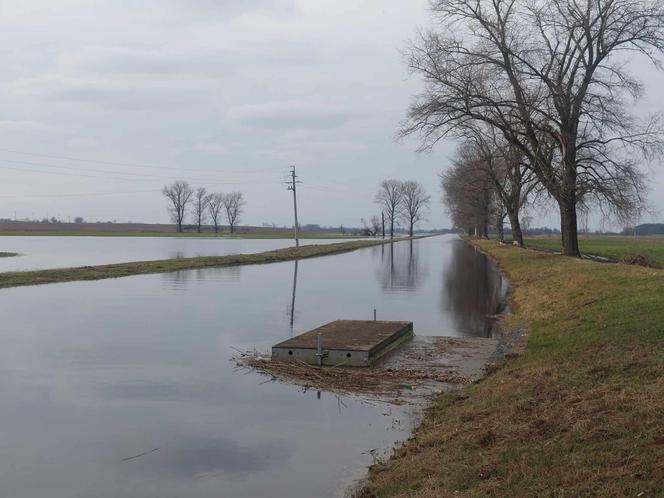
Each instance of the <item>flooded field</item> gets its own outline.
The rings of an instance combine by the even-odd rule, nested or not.
[[[453,236],[446,236],[359,250],[351,253],[287,263],[138,276],[106,281],[67,283],[0,291],[4,321],[0,334],[0,481],[3,495],[16,498],[127,497],[287,497],[340,496],[379,452],[408,437],[412,408],[384,405],[270,382],[268,378],[236,368],[230,358],[238,350],[268,350],[273,343],[337,318],[370,319],[376,307],[379,319],[413,320],[416,335],[487,336],[487,316],[495,311],[505,286],[491,261]]]
[[[17,257],[0,258],[0,272],[101,265],[105,264],[201,256],[220,256],[229,254],[254,253],[294,246],[292,239],[250,239],[217,237],[119,237],[107,236],[101,237],[77,236],[0,236],[0,251],[19,253]],[[349,239],[305,239],[302,244],[324,244],[345,241]]]

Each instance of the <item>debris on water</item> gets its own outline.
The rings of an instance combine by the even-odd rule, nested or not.
[[[372,367],[362,368],[341,365],[323,366],[312,365],[298,360],[288,363],[272,360],[270,354],[256,351],[244,351],[232,358],[238,369],[244,369],[249,373],[254,371],[268,377],[263,383],[279,381],[300,386],[305,392],[310,389],[360,397],[364,403],[378,402],[400,405],[407,403],[418,403],[443,390],[448,390],[477,381],[483,377],[512,350],[504,340],[484,338],[439,337],[416,336],[413,340],[387,355]]]
[[[413,391],[420,386],[438,384],[467,384],[471,380],[448,369],[442,370],[410,368],[388,368],[376,367],[364,368],[337,366],[321,367],[300,362],[285,363],[274,361],[268,355],[258,353],[233,358],[238,367],[254,370],[269,377],[265,382],[277,380],[299,385],[306,389],[322,390],[345,394],[384,398],[389,403],[402,404],[398,397],[403,391]]]

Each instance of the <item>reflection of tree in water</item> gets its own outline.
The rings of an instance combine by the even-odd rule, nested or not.
[[[460,241],[453,245],[452,256],[448,267],[444,269],[443,274],[444,283],[441,304],[445,312],[449,311],[456,322],[460,333],[466,335],[488,337],[491,331],[491,321],[488,317],[497,312],[502,300],[502,278],[495,264],[481,252]]]
[[[179,289],[185,289],[191,281],[202,282],[207,280],[218,281],[235,281],[239,280],[241,273],[241,266],[228,266],[230,267],[212,268],[204,268],[188,270],[181,270],[162,274],[164,279],[172,288]]]
[[[412,241],[384,244],[380,246],[381,253],[380,255],[381,265],[378,271],[378,277],[383,289],[398,290],[415,290],[421,284],[426,273],[421,270],[420,266],[420,261],[418,253],[419,249],[418,245]]]

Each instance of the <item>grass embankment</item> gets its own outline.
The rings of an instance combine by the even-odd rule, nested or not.
[[[581,253],[601,256],[617,261],[633,262],[633,261],[660,266],[664,266],[664,236],[641,236],[637,237],[598,235],[586,235],[578,237]],[[525,245],[532,248],[551,251],[560,251],[561,242],[559,237],[540,236],[526,238]]]
[[[0,252],[0,258],[18,256],[18,253],[12,252]]]
[[[477,244],[497,258],[510,277],[515,313],[508,322],[529,325],[530,333],[524,354],[514,357],[478,384],[438,397],[412,439],[388,461],[371,469],[369,485],[363,496],[393,497],[398,496],[440,497],[455,496],[662,496],[664,489],[664,271],[622,264],[605,264],[505,246],[483,240]]]
[[[74,281],[107,279],[142,274],[159,273],[215,267],[223,267],[256,264],[262,264],[335,254],[391,242],[390,240],[358,240],[331,244],[311,245],[303,245],[298,248],[293,247],[252,254],[200,257],[121,263],[96,266],[17,272],[0,273],[0,288],[34,285]],[[412,240],[407,238],[400,238],[393,241]]]

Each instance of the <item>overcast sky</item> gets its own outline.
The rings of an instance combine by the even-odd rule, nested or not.
[[[0,173],[0,217],[84,216],[88,220],[168,222],[161,186],[179,178],[212,191],[242,190],[247,201],[244,223],[292,224],[292,200],[283,182],[290,164],[295,164],[302,181],[299,196],[301,223],[359,225],[359,219],[377,213],[372,197],[383,178],[415,179],[423,183],[434,198],[427,226],[449,226],[449,221],[439,202],[438,171],[447,166],[455,144],[445,143],[428,156],[415,153],[416,143],[393,140],[411,97],[421,87],[417,78],[408,75],[400,51],[417,28],[428,24],[427,0],[153,0],[129,1],[61,0],[0,0]],[[640,69],[648,87],[644,109],[663,104],[664,90],[662,75],[645,66]],[[658,209],[664,212],[664,174],[659,171],[651,198]]]

